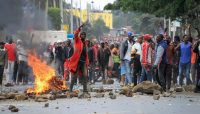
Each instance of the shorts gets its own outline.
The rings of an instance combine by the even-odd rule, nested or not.
[[[121,65],[121,75],[124,75],[125,73],[124,65]]]

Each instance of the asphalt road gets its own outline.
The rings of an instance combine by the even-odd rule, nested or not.
[[[175,97],[177,98],[167,97],[162,97],[158,100],[153,100],[153,99],[152,95],[137,95],[140,96],[135,98],[133,97],[128,97],[114,93],[118,96],[117,97],[116,99],[110,99],[107,91],[104,98],[97,98],[93,97],[95,93],[93,92],[91,93],[92,97],[90,102],[88,99],[69,98],[61,99],[57,99],[53,101],[48,101],[45,103],[49,103],[49,107],[44,107],[45,102],[41,102],[41,103],[35,101],[31,99],[23,101],[16,101],[12,100],[0,101],[0,114],[13,114],[8,108],[9,105],[14,105],[19,108],[19,112],[16,113],[19,114],[47,114],[45,113],[52,114],[192,114],[200,114],[200,101],[192,102],[188,101],[191,100],[196,100],[200,99],[200,94],[197,94],[185,92],[177,94],[173,94],[177,96]],[[28,87],[34,86],[32,85],[28,85],[26,86],[16,86],[9,88],[2,87],[1,90],[6,90],[16,88],[21,91],[22,91]],[[110,88],[117,89],[121,88],[118,83],[116,83],[112,85],[104,85],[104,88]],[[97,88],[103,84],[98,83],[92,86],[94,89]],[[55,108],[58,107],[58,109]]]

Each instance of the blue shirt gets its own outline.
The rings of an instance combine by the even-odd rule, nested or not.
[[[189,43],[185,44],[183,43],[185,42],[181,43],[180,44],[180,50],[181,54],[180,61],[182,63],[187,63],[191,61],[192,52],[191,51],[191,43],[187,42]]]

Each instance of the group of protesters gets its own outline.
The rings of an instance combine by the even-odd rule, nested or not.
[[[37,54],[40,55],[39,58],[46,62],[46,65],[54,67],[57,75],[61,76],[62,79],[66,81],[72,81],[69,90],[72,91],[74,84],[78,83],[77,80],[83,85],[83,91],[87,93],[87,83],[94,84],[100,77],[103,79],[107,79],[111,77],[116,77],[123,87],[126,88],[135,86],[139,83],[146,81],[154,82],[160,85],[164,91],[170,90],[171,85],[177,85],[181,86],[186,85],[196,85],[195,92],[200,92],[200,83],[199,79],[200,75],[200,62],[199,55],[200,51],[199,44],[200,34],[193,40],[190,31],[190,26],[188,26],[189,31],[189,35],[183,35],[183,41],[181,41],[179,36],[175,36],[173,43],[170,36],[164,34],[168,29],[162,29],[162,24],[161,21],[158,25],[159,29],[159,33],[156,37],[156,41],[152,40],[153,36],[147,34],[138,36],[137,40],[134,39],[134,35],[131,31],[126,35],[129,37],[122,42],[110,44],[107,42],[102,41],[98,44],[86,39],[86,32],[81,32],[79,38],[79,33],[85,24],[81,25],[75,32],[73,41],[68,39],[65,41],[58,40],[52,46],[46,43],[41,43],[36,49]],[[6,36],[7,42],[8,43],[0,42],[0,85],[2,85],[4,70],[6,77],[6,82],[5,86],[12,86],[15,84],[28,84],[28,82],[34,82],[34,76],[29,72],[33,71],[27,62],[28,57],[27,50],[27,44],[20,40],[17,40],[17,44],[13,44],[12,36]],[[186,83],[183,83],[183,81],[185,77]]]

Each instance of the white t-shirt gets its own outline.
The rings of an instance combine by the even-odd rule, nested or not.
[[[131,61],[131,52],[133,44],[133,41],[131,44],[127,39],[128,43],[128,48],[124,58],[124,60],[128,60]]]

